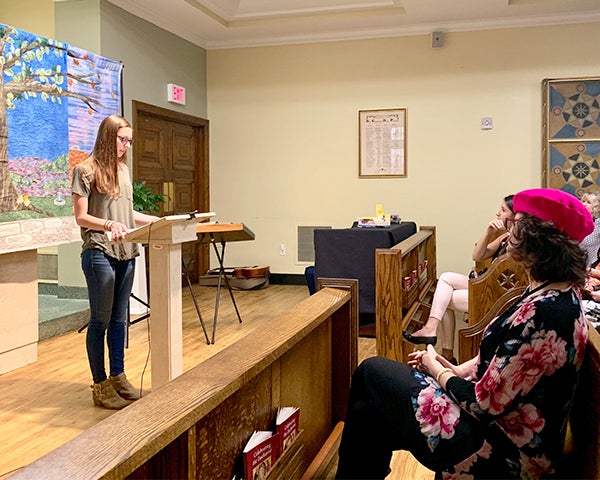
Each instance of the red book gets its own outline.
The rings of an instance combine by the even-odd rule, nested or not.
[[[278,435],[268,431],[255,431],[247,443],[243,451],[245,480],[260,480],[264,479],[273,467],[277,458],[278,448]]]
[[[276,429],[279,440],[279,456],[292,444],[299,432],[299,416],[300,412],[298,407],[279,407],[276,419]]]

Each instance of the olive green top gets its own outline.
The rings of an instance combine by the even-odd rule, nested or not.
[[[126,164],[121,164],[118,174],[120,193],[119,197],[115,199],[109,195],[99,193],[93,186],[93,175],[89,159],[74,167],[72,185],[72,192],[88,199],[88,213],[95,217],[116,221],[123,224],[130,229],[135,228],[133,205],[133,191],[129,171]],[[137,244],[129,242],[110,243],[104,231],[100,231],[88,228],[81,228],[81,234],[83,241],[82,250],[95,248],[118,260],[129,260],[139,255]]]

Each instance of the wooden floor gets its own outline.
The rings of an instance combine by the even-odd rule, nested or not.
[[[0,480],[5,478],[115,412],[94,407],[90,387],[91,382],[85,349],[85,333],[72,332],[40,342],[37,362],[0,376]],[[271,285],[264,289],[252,291],[235,291],[235,298],[244,323],[239,323],[227,291],[222,291],[215,345],[207,345],[191,296],[186,289],[183,296],[183,354],[184,372],[261,326],[266,319],[279,315],[309,295],[306,286],[289,286]],[[126,374],[135,386],[143,386],[144,395],[150,392],[151,372],[149,355],[148,322],[143,321],[131,326],[129,347],[126,351]],[[386,480],[432,480],[433,473],[421,466],[406,452],[397,452],[392,461],[392,473]],[[202,315],[211,337],[216,288],[194,286]],[[359,338],[359,359],[375,355],[375,339]]]

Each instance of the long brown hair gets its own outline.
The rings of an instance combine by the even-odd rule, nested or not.
[[[94,186],[99,193],[110,195],[111,197],[116,198],[120,195],[120,191],[118,179],[118,173],[120,164],[126,162],[126,153],[118,158],[117,145],[117,133],[119,129],[126,127],[132,128],[130,124],[124,117],[114,114],[103,119],[99,126],[94,147],[90,157],[94,178]]]

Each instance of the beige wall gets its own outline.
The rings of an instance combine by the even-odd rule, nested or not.
[[[55,4],[55,32],[56,39],[96,53],[101,54],[101,15],[100,8],[101,4],[100,0],[71,0],[69,1],[60,1]]]
[[[386,213],[396,213],[421,225],[437,225],[439,273],[446,270],[469,271],[472,248],[506,194],[541,185],[541,80],[547,78],[600,75],[600,59],[593,39],[600,36],[600,24],[575,25],[445,34],[443,48],[431,49],[429,36],[419,36],[321,44],[208,51],[208,112],[211,125],[211,205],[221,221],[244,221],[256,234],[256,241],[228,246],[227,265],[267,263],[277,273],[302,273],[304,266],[295,262],[296,225],[328,225],[347,228],[359,215],[375,215],[375,203],[382,203]],[[408,108],[408,178],[358,179],[358,109]],[[494,130],[482,132],[480,125],[482,116],[493,116]],[[279,256],[280,243],[288,246],[287,256]]]
[[[48,37],[54,38],[54,32],[55,28],[54,19],[54,0],[0,0],[0,22],[17,28]]]
[[[135,100],[206,119],[207,104],[206,93],[206,50],[195,45],[132,15],[105,0],[101,0],[102,21],[101,32],[101,55],[123,62],[124,102],[124,115],[130,119],[131,113],[131,100]],[[167,102],[167,83],[174,83],[186,87],[186,105],[182,106]]]

